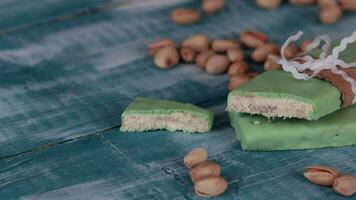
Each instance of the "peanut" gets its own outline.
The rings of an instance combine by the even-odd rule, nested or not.
[[[155,54],[154,59],[154,63],[160,68],[169,68],[173,67],[179,63],[180,57],[178,52],[176,48],[172,46],[167,46],[162,48]]]
[[[199,180],[208,176],[219,176],[221,172],[221,169],[219,165],[215,163],[207,162],[203,163],[202,163],[196,166],[192,169],[191,169],[189,173],[191,177],[193,182]]]
[[[342,14],[342,11],[340,7],[338,6],[325,6],[327,7],[322,7],[319,14],[320,21],[323,23],[328,24],[336,23],[338,21]]]
[[[278,7],[280,5],[281,1],[282,0],[256,0],[256,3],[259,7],[267,9],[274,9]]]
[[[240,34],[240,39],[241,43],[242,43],[248,47],[253,48],[255,48],[264,44],[268,42],[268,37],[264,34],[260,32],[248,30],[244,31],[243,30]]]
[[[356,1],[354,0],[340,0],[341,7],[343,10],[352,11],[356,11]]]
[[[269,55],[267,60],[264,64],[264,69],[265,71],[269,71],[281,68],[282,66],[275,61],[279,60],[279,56],[273,55]]]
[[[200,14],[197,12],[191,9],[181,8],[176,8],[178,9],[174,9],[171,13],[171,20],[176,23],[181,25],[185,25],[195,23],[199,21],[200,19]]]
[[[225,72],[227,70],[230,63],[229,59],[224,55],[214,54],[216,55],[213,55],[208,59],[206,64],[205,67],[206,71],[210,74],[221,74]]]
[[[205,68],[205,66],[209,58],[213,55],[214,55],[214,52],[211,50],[204,50],[206,51],[201,51],[203,52],[199,53],[195,60],[196,64],[200,67]]]
[[[355,192],[356,194],[356,176],[348,175],[344,175],[346,176],[341,176],[335,179],[333,185],[333,189],[338,193],[345,196],[352,196]]]
[[[240,62],[235,62],[231,64],[228,70],[228,74],[231,76],[235,75],[244,74],[248,71],[248,67],[247,63],[243,61],[238,61]]]
[[[180,50],[180,54],[182,58],[182,60],[184,60],[186,62],[192,62],[194,61],[197,54],[194,50],[188,47],[182,47]]]
[[[289,0],[290,5],[291,4],[298,5],[310,5],[315,3],[315,0]]]
[[[305,178],[311,182],[315,184],[326,186],[329,186],[333,185],[334,181],[334,179],[338,177],[339,175],[338,171],[335,169],[330,167],[324,166],[310,166],[305,169],[304,174]]]
[[[277,54],[279,53],[279,49],[276,45],[271,43],[267,43],[260,46],[253,51],[252,56],[251,56],[254,61],[259,62],[263,62],[267,60],[268,55],[273,54]]]
[[[300,48],[302,51],[303,52],[305,52],[307,48],[312,42],[312,40],[304,40],[301,45]]]
[[[252,79],[252,76],[243,74],[241,75],[235,75],[230,77],[228,88],[230,91],[235,89],[244,84],[245,84]]]
[[[259,73],[255,72],[248,72],[246,75],[250,77],[251,79],[259,75]]]
[[[205,13],[212,14],[218,11],[224,7],[224,0],[203,0],[202,7],[202,9]]]
[[[210,197],[217,196],[225,192],[228,186],[228,184],[224,178],[223,177],[215,176],[211,176],[196,181],[195,184],[195,191],[199,196],[206,197]]]
[[[197,52],[200,52],[209,48],[210,42],[209,38],[206,35],[202,34],[197,34],[192,36],[191,36],[187,38],[182,42],[182,46],[184,47],[188,47],[192,49]]]
[[[289,44],[284,50],[284,55],[286,59],[291,59],[295,57],[297,57],[295,56],[299,53],[299,49],[295,46],[293,44]]]
[[[243,60],[245,55],[244,56],[244,52],[241,49],[237,48],[231,48],[233,49],[228,49],[227,51],[227,55],[230,61],[232,62],[241,61]]]
[[[335,0],[317,0],[317,2],[318,6],[322,8],[332,6],[337,6],[337,1]]]
[[[195,148],[187,154],[184,158],[184,162],[185,166],[189,169],[191,169],[196,166],[207,161],[208,157],[208,151],[203,148]]]
[[[153,42],[148,45],[148,50],[151,55],[153,55],[160,49],[166,46],[169,46],[176,47],[176,45],[175,41],[174,41],[170,39],[160,39]]]
[[[217,39],[212,42],[212,49],[217,52],[222,53],[228,52],[227,51],[228,49],[235,48],[239,48],[240,46],[239,42],[232,40]]]

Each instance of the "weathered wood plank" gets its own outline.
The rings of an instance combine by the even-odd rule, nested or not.
[[[155,68],[150,57],[146,54],[145,47],[148,42],[160,37],[172,37],[178,41],[191,34],[203,32],[212,37],[236,37],[236,32],[249,27],[267,32],[275,42],[281,43],[287,35],[292,34],[301,29],[312,35],[319,33],[330,33],[334,38],[349,34],[356,16],[348,15],[335,26],[324,26],[313,20],[304,20],[316,17],[316,8],[300,8],[284,6],[276,12],[264,11],[255,7],[252,2],[229,1],[225,11],[214,16],[206,16],[202,22],[195,26],[180,27],[170,23],[168,18],[169,12],[176,2],[182,2],[181,6],[199,7],[199,2],[167,1],[160,2],[136,1],[137,4],[124,5],[108,12],[81,16],[66,21],[46,24],[42,26],[29,27],[26,31],[20,31],[5,35],[0,38],[0,85],[0,109],[0,156],[18,153],[38,146],[92,133],[119,125],[121,111],[132,98],[139,95],[179,100],[198,104],[226,95],[227,76],[211,76],[190,65],[183,65],[171,70],[159,70]],[[147,2],[142,6],[137,3]]]
[[[109,200],[116,199],[120,200],[129,199],[200,199],[194,194],[193,187],[182,161],[184,154],[194,147],[206,147],[209,151],[211,160],[218,163],[222,166],[222,175],[226,177],[229,183],[229,189],[220,199],[262,200],[269,199],[279,200],[292,199],[296,200],[313,199],[343,199],[329,188],[312,185],[302,177],[302,173],[305,166],[316,164],[325,164],[337,167],[344,173],[356,173],[356,159],[354,155],[356,147],[297,151],[263,152],[247,152],[241,150],[240,145],[228,124],[228,119],[224,112],[225,104],[214,104],[220,101],[215,101],[207,106],[219,116],[213,132],[206,134],[195,134],[171,133],[163,131],[140,133],[120,133],[117,128],[79,140],[66,143],[41,151],[21,155],[16,157],[0,160],[0,196],[5,199],[94,199]]]

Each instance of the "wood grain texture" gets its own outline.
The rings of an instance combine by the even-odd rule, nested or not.
[[[355,147],[285,152],[242,152],[224,111],[227,92],[227,76],[210,76],[193,65],[182,64],[171,70],[158,70],[144,48],[149,42],[162,37],[170,37],[179,42],[188,35],[202,32],[213,38],[229,37],[237,38],[239,31],[249,28],[266,32],[276,43],[281,44],[287,36],[303,29],[309,37],[321,34],[328,34],[335,38],[349,35],[355,28],[356,15],[348,14],[336,25],[326,27],[317,21],[317,7],[302,8],[285,5],[273,12],[261,10],[254,5],[253,1],[228,1],[224,11],[212,16],[205,16],[198,25],[181,27],[171,23],[168,17],[171,9],[177,6],[199,8],[199,1],[185,0],[126,0],[117,7],[100,12],[74,16],[73,18],[30,26],[0,35],[0,199],[182,199],[199,199],[195,196],[187,173],[182,164],[183,154],[200,145],[209,149],[212,160],[220,163],[231,187],[221,199],[341,199],[329,189],[315,186],[306,182],[301,175],[303,167],[310,164],[326,164],[338,167],[344,172],[356,173]],[[125,134],[119,132],[120,114],[128,103],[136,96],[146,96],[188,102],[211,109],[215,114],[216,122],[212,133],[200,135],[190,135],[161,131],[145,133]],[[31,23],[52,17],[38,13],[38,17],[28,18]],[[40,10],[45,9],[47,1],[36,1]],[[258,71],[262,69],[260,65],[252,64],[252,69]],[[11,26],[19,23],[15,18]]]

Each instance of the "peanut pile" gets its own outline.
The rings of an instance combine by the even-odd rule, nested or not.
[[[264,63],[264,70],[268,71],[280,68],[282,66],[276,63],[279,59],[280,49],[276,44],[272,43],[264,33],[250,30],[245,30],[240,33],[240,40],[228,39],[220,39],[210,40],[205,34],[196,34],[184,39],[179,48],[176,42],[170,39],[160,39],[148,45],[148,50],[150,54],[154,56],[154,62],[156,66],[163,69],[175,67],[179,62],[181,60],[187,63],[195,63],[196,65],[210,74],[217,75],[226,73],[230,76],[228,89],[233,90],[246,83],[259,74],[249,71],[249,65],[246,61],[246,55],[244,49],[252,49],[251,60],[257,63]],[[302,52],[311,41],[305,40],[300,48],[290,44],[285,50],[285,58],[290,59]]]
[[[326,186],[332,186],[335,192],[336,192],[344,196],[352,196],[355,192],[356,194],[356,176],[350,175],[340,175],[340,173],[334,168],[326,166],[321,166],[313,165],[315,166],[310,166],[306,168],[305,167],[304,176],[305,178],[312,183],[319,185]]]
[[[341,17],[343,12],[346,11],[356,11],[356,1],[354,0],[300,0],[289,0],[289,3],[295,5],[303,6],[308,5],[315,5],[319,6],[320,10],[319,14],[319,18],[322,23],[328,24],[332,24],[338,22]],[[274,9],[278,7],[281,3],[281,0],[256,0],[256,4],[262,8],[267,9]]]
[[[194,184],[195,193],[200,196],[205,197],[210,197],[219,196],[227,190],[228,184],[224,178],[220,176],[221,172],[221,168],[218,164],[214,163],[208,161],[208,152],[203,148],[195,148],[187,154],[184,158],[184,163],[186,167],[190,170],[189,172],[191,179]]]

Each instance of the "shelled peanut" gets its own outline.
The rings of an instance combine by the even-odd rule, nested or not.
[[[205,149],[201,148],[196,148],[189,152],[184,158],[184,163],[186,167],[190,170],[189,174],[194,185],[195,193],[200,196],[205,197],[212,197],[219,196],[227,190],[228,184],[224,178],[220,176],[221,172],[221,168],[218,164],[214,163],[208,161],[208,153]]]
[[[315,165],[307,167],[306,167],[304,171],[304,177],[310,182],[318,185],[327,186],[333,187],[334,191],[344,196],[351,196],[356,193],[356,176],[350,175],[342,175],[334,168],[326,166],[322,166]]]

